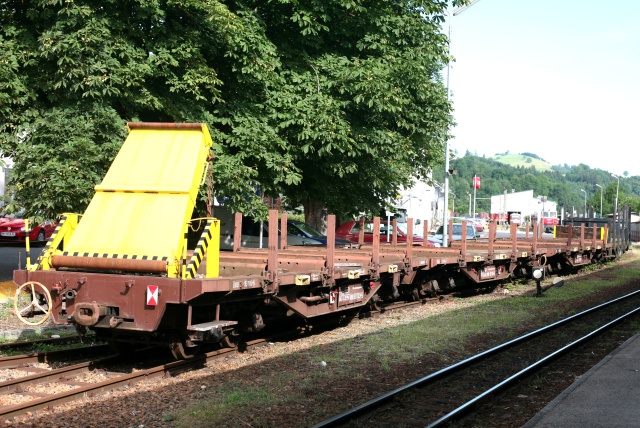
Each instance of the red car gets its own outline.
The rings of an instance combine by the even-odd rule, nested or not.
[[[15,214],[7,214],[0,218],[0,242],[25,242],[26,236],[24,220],[23,218],[24,212],[21,211]],[[30,222],[29,226],[31,230],[29,236],[30,241],[33,242],[44,243],[52,234],[55,230],[57,224],[53,221],[46,221],[41,224]]]
[[[341,224],[336,230],[336,237],[342,238],[358,244],[359,238],[360,223],[357,221],[348,221]],[[388,231],[387,222],[380,222],[380,242],[384,243],[388,242],[392,242],[393,236],[393,230],[389,236]],[[373,242],[373,221],[368,221],[364,223],[364,242],[367,243]],[[405,243],[407,240],[407,235],[399,229],[397,231],[397,243]],[[417,237],[414,236],[413,241],[414,245],[424,246],[424,242],[423,238]],[[426,246],[434,246],[434,244],[429,241],[425,241],[427,242]]]

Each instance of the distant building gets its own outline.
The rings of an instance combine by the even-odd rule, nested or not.
[[[503,194],[491,196],[491,218],[496,221],[507,222],[509,221],[510,214],[515,213],[520,214],[527,222],[543,220],[545,225],[551,226],[557,224],[557,202],[548,200],[546,196],[539,195],[534,198],[532,189],[527,191],[517,192],[513,191],[510,193],[506,191]]]
[[[407,219],[412,217],[414,225],[413,227],[414,235],[422,236],[424,228],[424,221],[428,221],[429,229],[433,229],[436,225],[442,223],[444,202],[444,195],[441,185],[432,186],[422,181],[417,181],[412,188],[402,190],[399,194],[397,199],[393,203],[394,207],[393,214],[398,220],[398,227],[406,233],[407,227]]]

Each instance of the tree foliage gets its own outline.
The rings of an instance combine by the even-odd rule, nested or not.
[[[41,0],[30,1],[0,0],[0,155],[14,158],[11,183],[16,205],[24,206],[30,212],[52,217],[66,211],[82,211],[122,141],[127,121],[207,122],[215,142],[213,166],[217,196],[249,214],[265,214],[257,193],[286,196],[291,203],[317,207],[343,215],[375,209],[414,178],[427,178],[433,165],[441,164],[453,117],[439,72],[448,60],[446,37],[440,32],[447,1],[268,0],[254,1],[188,0],[127,1],[123,0]]]
[[[445,144],[451,120],[446,91],[440,80],[440,71],[445,63],[447,50],[446,40],[440,31],[443,2],[369,2],[367,7],[359,6],[357,2],[308,2],[306,8],[293,7],[297,2],[279,1],[277,19],[270,20],[269,35],[282,54],[283,72],[283,85],[271,100],[279,117],[278,132],[287,140],[296,165],[304,172],[301,182],[283,186],[284,193],[296,204],[304,204],[307,214],[316,200],[324,202],[329,211],[341,214],[354,214],[361,211],[378,211],[384,200],[395,196],[400,187],[409,187],[413,178],[427,179],[433,165],[442,163]]]

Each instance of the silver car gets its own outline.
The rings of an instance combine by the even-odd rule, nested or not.
[[[449,242],[462,239],[463,228],[462,227],[462,223],[453,223],[453,231],[448,230],[448,238]],[[480,237],[480,234],[476,230],[472,222],[468,222],[466,225],[466,239],[475,239]],[[441,226],[437,229],[436,233],[428,238],[429,240],[438,246],[442,246],[443,234],[443,226]]]

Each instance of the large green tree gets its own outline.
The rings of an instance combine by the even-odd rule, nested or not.
[[[282,85],[269,101],[278,117],[277,130],[287,141],[295,163],[303,172],[301,182],[282,186],[283,191],[294,203],[304,205],[308,220],[316,224],[322,209],[345,215],[363,211],[378,212],[383,201],[396,196],[400,187],[410,187],[412,179],[427,179],[433,165],[442,163],[451,117],[446,91],[439,74],[447,59],[447,40],[439,29],[446,2],[380,1],[359,2],[349,1],[316,1],[300,2],[281,0],[270,2],[268,36],[276,46],[282,62]]]
[[[0,155],[14,157],[15,166],[11,181],[16,203],[31,212],[50,217],[66,211],[84,211],[94,185],[101,179],[123,138],[127,121],[200,121],[209,124],[215,144],[213,166],[217,196],[227,198],[234,207],[252,214],[265,213],[257,194],[285,195],[292,204],[303,204],[315,218],[322,208],[343,215],[375,209],[414,178],[427,178],[432,166],[442,161],[452,119],[440,71],[447,61],[447,41],[440,29],[447,1],[262,0],[252,1],[183,0],[179,1],[73,0],[0,1]]]

